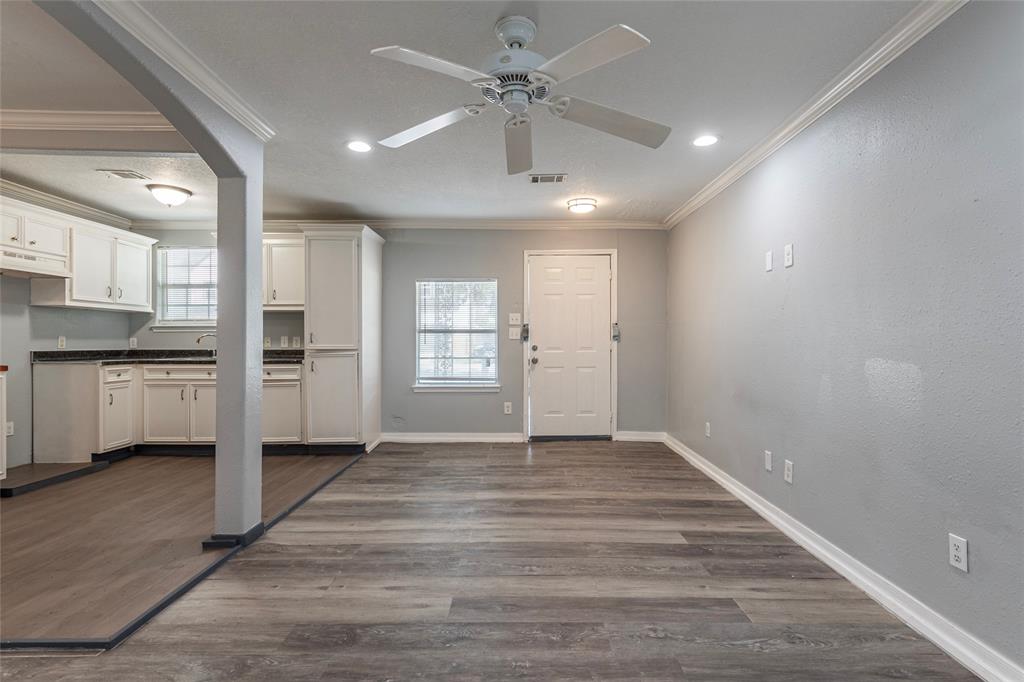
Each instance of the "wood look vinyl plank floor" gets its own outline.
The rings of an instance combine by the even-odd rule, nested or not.
[[[33,680],[509,680],[747,680],[751,681],[970,680],[975,677],[661,444],[581,442],[529,444],[392,444],[379,447],[113,651],[90,657],[7,657],[4,677]]]
[[[225,554],[226,550],[203,551],[201,544],[213,531],[214,465],[213,457],[159,457],[141,456],[114,463],[100,472],[0,501],[0,635],[4,640],[107,639]],[[355,457],[344,455],[332,456],[268,456],[263,458],[263,516],[265,523],[279,515]]]

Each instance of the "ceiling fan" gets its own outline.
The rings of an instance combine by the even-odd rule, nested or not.
[[[558,117],[652,148],[659,148],[672,130],[667,126],[579,98],[553,94],[552,90],[572,78],[650,45],[650,40],[638,32],[622,24],[610,27],[550,60],[525,48],[535,38],[537,27],[533,21],[523,16],[511,16],[499,20],[493,29],[505,48],[488,56],[480,71],[401,46],[382,47],[372,50],[371,54],[427,69],[466,81],[480,89],[485,102],[464,105],[379,141],[382,146],[397,148],[470,117],[478,115],[493,103],[510,115],[504,124],[508,175],[524,172],[532,168],[532,121],[528,112],[531,105],[541,105]]]

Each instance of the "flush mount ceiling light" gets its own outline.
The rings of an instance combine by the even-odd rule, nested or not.
[[[696,137],[692,142],[693,145],[697,147],[705,147],[713,145],[719,141],[718,136],[707,134]]]
[[[575,213],[588,213],[593,211],[596,209],[597,203],[596,199],[590,198],[575,198],[567,201],[568,209],[569,211]]]
[[[352,140],[347,143],[347,148],[352,151],[360,153],[365,153],[371,151],[373,147],[368,143],[361,140]]]
[[[169,207],[180,206],[192,196],[192,192],[186,189],[169,185],[149,184],[147,188],[159,202]]]

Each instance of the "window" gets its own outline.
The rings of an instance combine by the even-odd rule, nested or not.
[[[159,287],[158,314],[159,324],[215,323],[217,316],[217,252],[215,247],[159,247],[158,252],[158,281]]]
[[[417,281],[416,304],[417,366],[416,383],[418,387],[485,386],[497,386],[497,281],[493,279],[474,279],[470,280],[437,280]]]

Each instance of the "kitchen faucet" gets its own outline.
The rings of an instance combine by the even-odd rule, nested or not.
[[[216,333],[204,333],[197,337],[196,341],[197,345],[201,343],[204,338],[209,337],[216,338]],[[214,347],[213,352],[213,356],[216,357],[217,353],[216,347]]]

